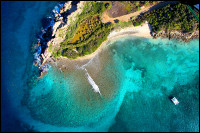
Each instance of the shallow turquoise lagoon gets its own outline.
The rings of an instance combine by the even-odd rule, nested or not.
[[[29,90],[25,99],[27,102],[27,106],[30,111],[31,116],[37,121],[45,123],[44,129],[35,126],[36,130],[61,131],[199,131],[199,68],[199,40],[193,40],[188,43],[184,43],[180,41],[163,39],[153,39],[127,36],[116,41],[109,43],[99,55],[90,61],[85,67],[88,72],[95,83],[99,87],[101,94],[94,92],[92,85],[87,81],[86,71],[78,67],[75,72],[63,73],[57,69],[52,67],[49,71],[43,78],[38,80],[33,88]],[[169,99],[170,96],[174,96],[179,100],[180,104],[176,106]],[[98,73],[93,74],[94,66]],[[98,65],[94,62],[97,60],[99,61]]]

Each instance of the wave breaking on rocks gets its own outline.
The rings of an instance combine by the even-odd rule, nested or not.
[[[62,31],[66,31],[69,26],[71,22],[71,20],[75,20],[77,18],[76,16],[81,13],[83,4],[86,2],[84,1],[70,1],[66,2],[61,2],[57,5],[56,5],[52,11],[51,15],[48,17],[43,19],[44,24],[42,30],[37,36],[38,39],[36,44],[34,44],[34,51],[35,49],[34,58],[34,65],[39,68],[40,72],[40,73],[39,77],[43,76],[48,70],[51,66],[50,63],[56,61],[52,58],[50,58],[52,54],[52,50],[50,50],[50,47],[59,47],[60,43],[65,40],[65,35],[60,33]]]

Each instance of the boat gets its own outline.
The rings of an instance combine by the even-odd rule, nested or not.
[[[179,104],[179,101],[174,97],[171,99],[172,101],[175,105]]]

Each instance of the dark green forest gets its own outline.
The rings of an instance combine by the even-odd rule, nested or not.
[[[138,17],[134,20],[133,21],[134,26],[138,26],[147,21],[149,22],[154,32],[158,32],[162,30],[168,31],[173,30],[179,30],[183,32],[192,32],[199,29],[199,24],[196,19],[186,5],[179,3],[178,4],[172,5],[168,4],[168,5],[162,8],[154,10],[146,14],[143,14]],[[199,17],[199,14],[198,15]]]

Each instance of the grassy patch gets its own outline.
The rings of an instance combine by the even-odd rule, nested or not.
[[[121,21],[120,21],[114,25],[116,26],[115,27],[119,28],[119,27],[123,28],[128,27],[132,25],[133,25],[132,21],[125,22]]]
[[[129,13],[132,9],[132,8],[130,4],[126,4],[125,8]]]
[[[52,51],[52,47],[53,47],[51,42],[48,49],[49,53],[50,52]]]

